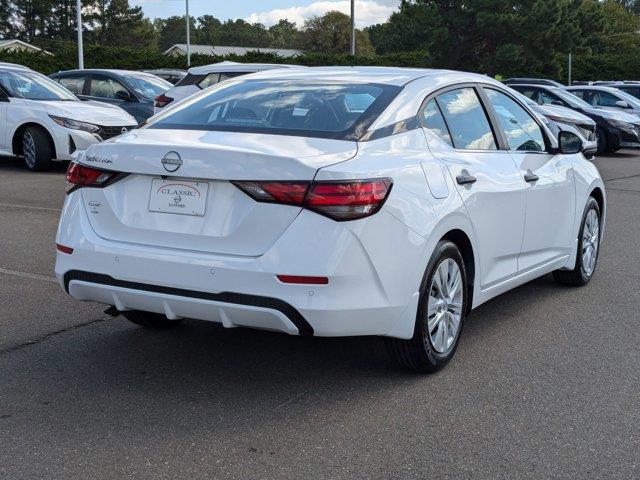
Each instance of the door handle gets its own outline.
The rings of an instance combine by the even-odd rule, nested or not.
[[[476,182],[477,178],[471,175],[470,174],[467,170],[462,170],[460,175],[456,175],[456,181],[459,185],[472,184]]]
[[[530,183],[535,182],[539,180],[539,176],[530,171],[524,175],[524,180],[528,183]]]

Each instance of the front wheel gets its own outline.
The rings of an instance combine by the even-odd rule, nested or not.
[[[573,270],[557,270],[553,272],[554,278],[561,283],[574,286],[581,286],[587,284],[591,279],[595,271],[599,252],[600,240],[600,228],[601,214],[599,206],[596,200],[590,196],[584,211],[578,239],[578,249],[576,261]]]
[[[607,152],[607,140],[605,131],[601,128],[598,127],[596,130],[597,152],[597,154],[601,155],[606,152]]]
[[[53,150],[48,136],[41,128],[35,127],[28,127],[24,132],[22,139],[22,151],[25,163],[28,169],[34,172],[49,170],[53,155]]]
[[[421,294],[413,337],[408,340],[385,338],[387,349],[391,357],[402,366],[413,371],[424,373],[431,373],[445,366],[453,356],[457,347],[467,310],[467,278],[462,256],[456,245],[448,241],[440,241],[437,246],[429,262],[421,287]]]

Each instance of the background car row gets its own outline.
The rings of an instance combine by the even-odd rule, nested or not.
[[[191,68],[186,72],[172,69],[140,71],[108,69],[90,69],[59,72],[47,77],[20,65],[0,63],[0,118],[5,120],[0,128],[0,154],[22,156],[31,171],[46,170],[53,160],[69,160],[92,144],[109,139],[146,122],[148,118],[178,104],[199,91],[234,77],[279,68],[306,68],[289,65],[267,64],[247,64],[225,61],[215,64]],[[555,122],[564,125],[580,136],[587,147],[586,151],[595,153],[614,152],[622,148],[640,148],[640,100],[633,95],[640,95],[640,82],[597,82],[587,85],[564,86],[552,80],[536,78],[511,78],[502,82],[518,92],[553,131]]]

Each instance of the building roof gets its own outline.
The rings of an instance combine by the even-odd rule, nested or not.
[[[0,49],[7,49],[12,47],[20,49],[24,49],[41,52],[50,55],[52,54],[40,48],[18,39],[0,39]]]
[[[302,54],[301,50],[289,49],[281,49],[257,47],[218,46],[190,44],[190,52],[193,54],[199,54],[220,56],[237,55],[243,55],[249,52],[254,51],[265,53],[273,53],[281,57],[294,57]],[[187,50],[187,44],[175,44],[163,53],[167,54],[175,52],[186,54]]]

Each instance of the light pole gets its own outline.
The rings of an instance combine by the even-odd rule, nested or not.
[[[186,43],[187,55],[187,66],[190,67],[191,60],[190,43],[190,25],[189,4],[189,0],[186,0],[186,39],[187,45]]]
[[[351,30],[350,49],[350,53],[353,57],[354,56],[356,52],[355,27],[355,0],[351,0]]]
[[[83,38],[82,25],[82,21],[81,8],[82,10],[81,0],[77,0],[77,27],[78,49],[78,69],[84,69],[83,52]]]
[[[570,50],[568,60],[568,85],[571,86],[572,82],[572,53]]]

